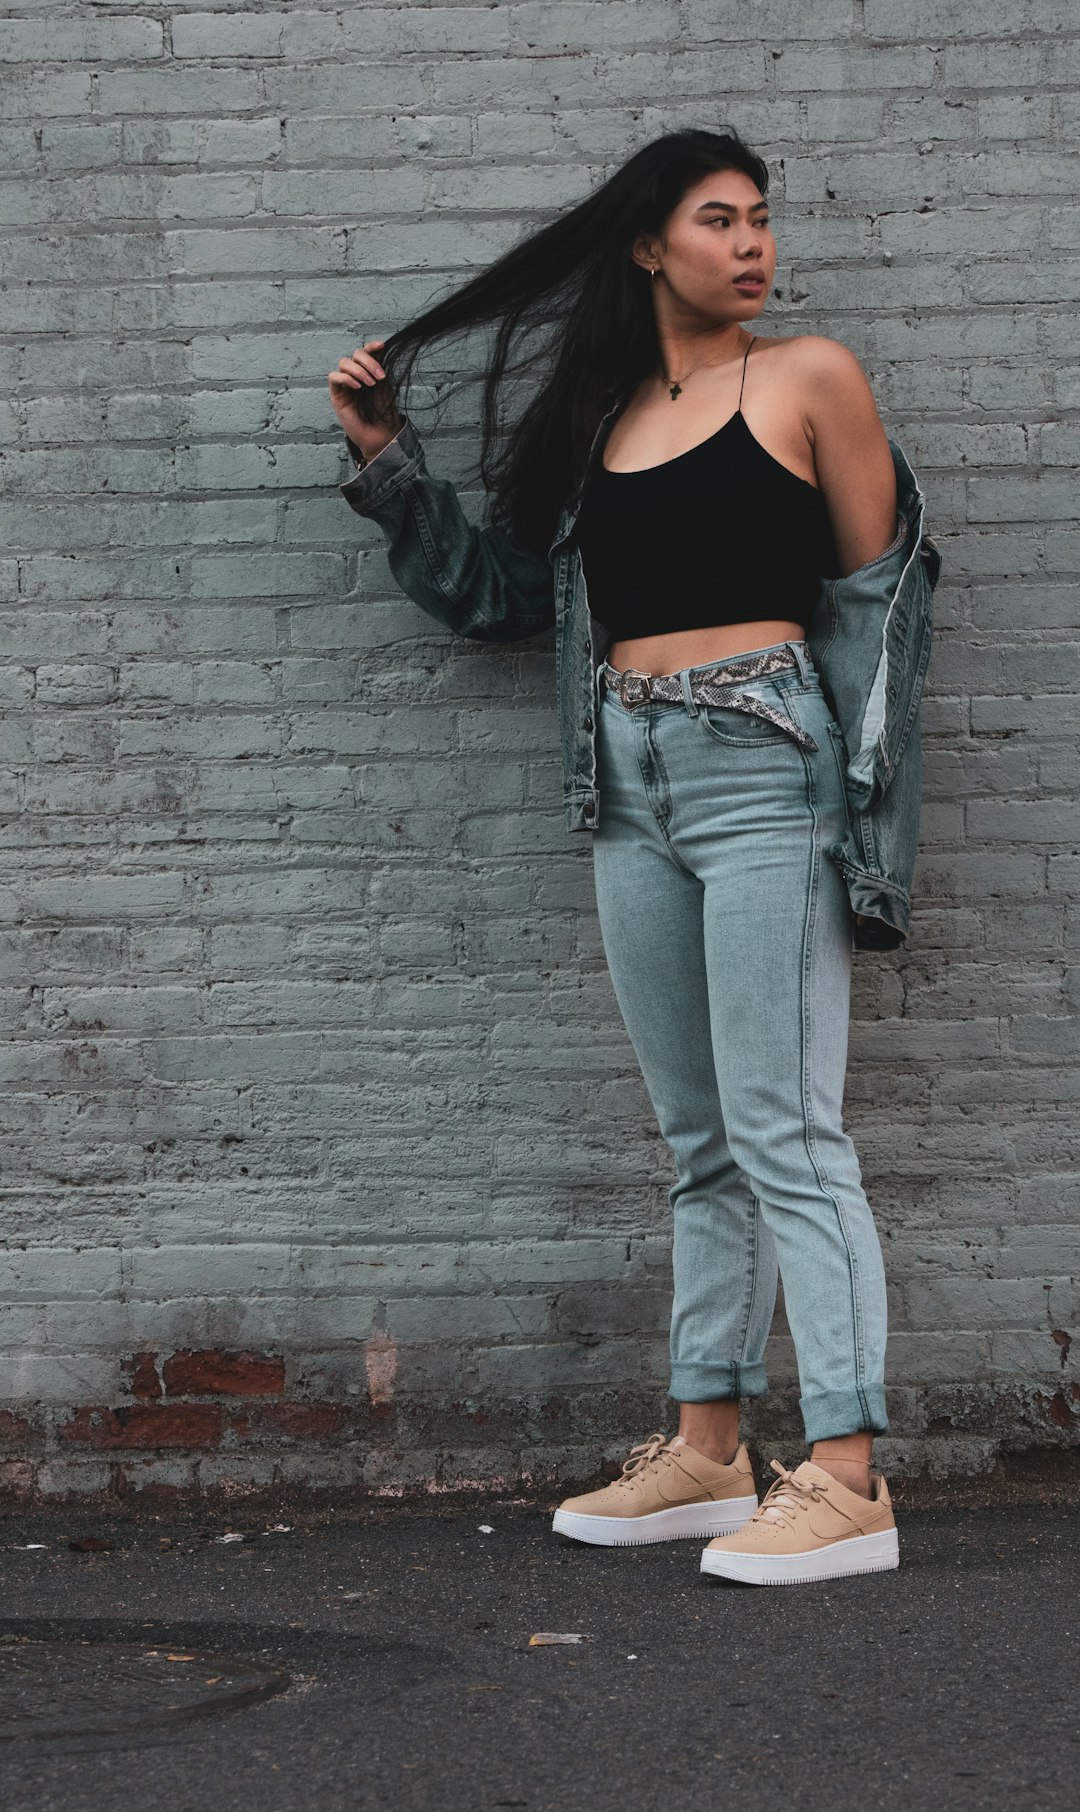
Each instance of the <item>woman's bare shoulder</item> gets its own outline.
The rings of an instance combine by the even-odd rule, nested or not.
[[[851,430],[853,440],[860,430],[873,437],[875,425],[882,440],[884,435],[871,382],[857,355],[843,343],[823,335],[805,334],[775,343],[784,362],[775,366],[785,396],[802,413],[804,428],[811,445],[817,448],[820,435],[846,428]]]
[[[804,367],[806,371],[828,371],[859,364],[859,359],[843,341],[834,341],[825,333],[782,333],[776,336],[758,332],[755,337],[787,364]]]
[[[761,336],[765,344],[793,373],[803,375],[809,380],[842,377],[855,371],[863,371],[857,355],[841,342],[824,335],[808,333],[772,338]]]

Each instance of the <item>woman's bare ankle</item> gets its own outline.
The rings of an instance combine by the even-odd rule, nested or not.
[[[715,1463],[730,1464],[734,1459],[739,1446],[738,1402],[723,1399],[710,1403],[681,1404],[680,1409],[679,1434],[690,1447]]]
[[[814,1442],[810,1458],[849,1489],[868,1498],[873,1497],[872,1470],[872,1434],[861,1434],[849,1438],[843,1437],[844,1446]]]

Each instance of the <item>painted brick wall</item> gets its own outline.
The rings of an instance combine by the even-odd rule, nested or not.
[[[0,1482],[15,1496],[323,1487],[332,1494],[581,1480],[673,1414],[666,1394],[670,1169],[608,980],[594,912],[588,839],[563,829],[551,640],[507,651],[453,642],[395,589],[378,529],[350,513],[335,486],[348,474],[324,375],[361,338],[382,333],[588,190],[648,138],[678,125],[734,123],[769,159],[780,259],[764,332],[832,334],[855,349],[924,486],[946,564],[926,704],[926,789],[913,937],[901,954],[857,959],[847,1111],[885,1243],[891,1295],[890,1432],[878,1452],[896,1474],[992,1469],[1006,1455],[1074,1446],[1077,1426],[1077,993],[1080,359],[1080,18],[1060,0],[905,0],[456,5],[17,3],[0,22],[2,84],[4,344],[0,949],[4,1009]],[[764,1452],[801,1453],[794,1361],[780,1303],[769,1356],[774,1388],[745,1424]],[[470,383],[426,442],[434,471],[460,477],[476,455],[477,386]]]

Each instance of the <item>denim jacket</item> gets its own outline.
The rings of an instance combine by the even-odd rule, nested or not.
[[[848,822],[845,840],[825,849],[845,878],[853,910],[866,916],[861,926],[853,919],[852,949],[888,950],[903,944],[908,931],[921,799],[920,700],[932,642],[932,595],[940,574],[941,554],[924,530],[924,496],[900,446],[889,439],[897,480],[898,528],[890,548],[846,577],[822,577],[806,639],[843,739]],[[617,400],[596,429],[583,482],[563,509],[547,556],[522,545],[502,526],[475,527],[467,521],[453,485],[428,473],[422,442],[407,415],[396,437],[339,488],[353,510],[378,522],[387,541],[389,567],[405,595],[454,634],[480,642],[513,643],[555,627],[556,678],[566,817],[569,830],[595,830],[603,810],[596,780],[597,669],[615,637],[591,615],[574,529],[590,471],[601,453]],[[359,463],[362,453],[350,439],[349,451]]]

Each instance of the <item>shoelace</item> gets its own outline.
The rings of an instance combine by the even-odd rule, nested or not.
[[[786,1520],[794,1526],[796,1509],[806,1510],[810,1503],[824,1501],[824,1489],[815,1481],[800,1480],[794,1477],[794,1469],[787,1469],[775,1458],[769,1463],[779,1476],[773,1481],[754,1514],[769,1520]]]
[[[620,1486],[633,1480],[636,1475],[644,1471],[658,1458],[667,1458],[666,1448],[667,1438],[663,1432],[656,1432],[645,1442],[631,1448],[630,1458],[623,1463],[622,1476],[613,1482]]]

